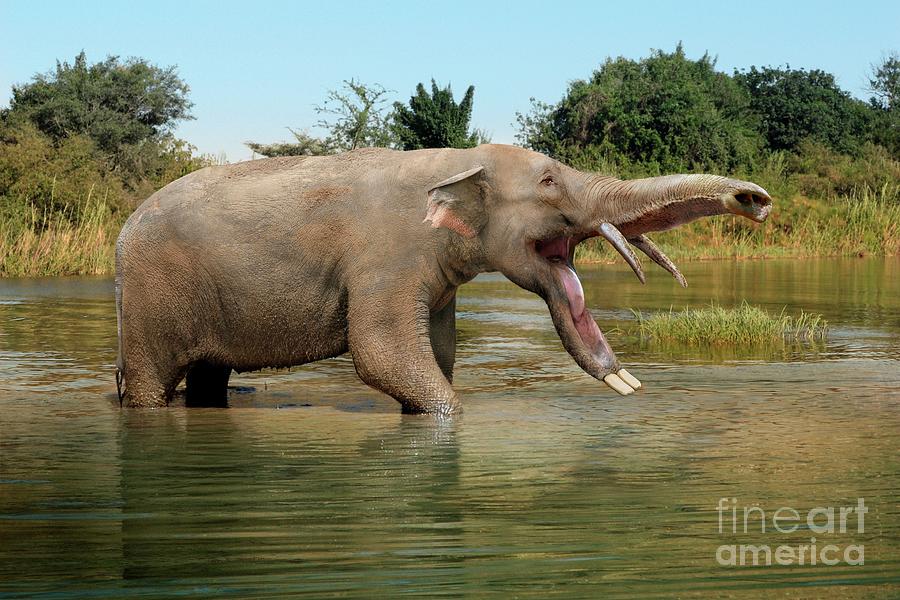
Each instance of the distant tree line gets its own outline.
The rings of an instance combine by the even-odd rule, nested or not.
[[[900,160],[900,55],[894,53],[874,68],[869,82],[873,97],[867,102],[856,99],[838,86],[833,75],[820,70],[808,70],[785,67],[752,67],[729,75],[715,70],[715,60],[707,54],[697,60],[688,59],[680,43],[673,52],[654,51],[646,59],[607,59],[588,80],[573,81],[562,99],[553,105],[533,100],[531,112],[517,115],[519,143],[583,168],[600,168],[630,174],[656,174],[664,172],[700,170],[749,170],[778,152],[793,156],[815,153],[854,157],[878,155]]]

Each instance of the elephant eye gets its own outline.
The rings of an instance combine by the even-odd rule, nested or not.
[[[546,175],[541,181],[542,184],[546,186],[554,185],[556,183],[551,175]]]

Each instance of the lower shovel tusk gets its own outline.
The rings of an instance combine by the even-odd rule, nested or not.
[[[625,383],[636,390],[642,387],[641,382],[627,371],[624,369],[620,369],[617,374]]]
[[[635,391],[616,374],[612,373],[607,375],[603,379],[603,381],[616,392],[622,395],[629,395]]]
[[[629,239],[628,241],[643,252],[661,267],[670,272],[682,287],[687,287],[687,282],[675,264],[647,237],[643,235],[639,235],[634,238]]]

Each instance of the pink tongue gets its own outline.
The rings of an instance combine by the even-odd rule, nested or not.
[[[583,288],[577,275],[569,266],[556,266],[557,271],[564,285],[572,318],[578,333],[584,343],[591,351],[596,352],[604,349],[607,345],[602,333],[596,324],[590,312],[585,309],[585,302]]]
[[[570,309],[573,319],[579,316],[584,312],[585,308],[584,292],[580,281],[573,269],[567,266],[557,267],[565,288],[569,304]]]

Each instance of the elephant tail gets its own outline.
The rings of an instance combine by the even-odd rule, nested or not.
[[[115,297],[117,324],[117,332],[118,350],[116,364],[116,374],[115,372],[118,398],[121,406],[124,398],[125,368],[123,338],[122,295],[122,275],[120,253],[120,249],[117,243],[116,256]]]

